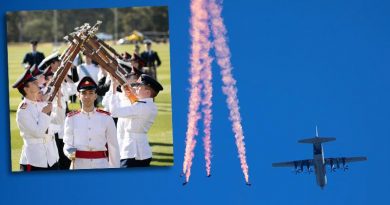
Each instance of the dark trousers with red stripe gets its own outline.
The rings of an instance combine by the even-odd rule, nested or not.
[[[20,171],[28,172],[33,171],[51,170],[58,170],[59,168],[59,166],[58,162],[56,163],[51,166],[45,167],[47,168],[37,167],[34,166],[27,164],[28,165],[20,164]]]
[[[119,167],[123,168],[140,167],[146,167],[150,166],[150,162],[152,161],[152,158],[150,158],[142,160],[137,160],[134,158],[130,158],[128,159],[122,159],[120,160],[121,164],[121,166]]]

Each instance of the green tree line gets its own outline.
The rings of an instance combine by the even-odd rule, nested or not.
[[[7,20],[7,42],[25,42],[34,39],[46,42],[56,41],[56,37],[60,43],[63,37],[74,30],[74,28],[83,25],[84,23],[95,24],[98,19],[103,22],[98,31],[114,35],[115,39],[128,35],[135,30],[142,32],[146,31],[151,32],[169,32],[168,15],[168,8],[164,6],[159,7],[142,7],[103,9],[89,9],[67,10],[53,10],[31,11],[27,11],[7,12],[6,18]]]

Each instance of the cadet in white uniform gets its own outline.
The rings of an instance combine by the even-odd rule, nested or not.
[[[129,122],[130,118],[119,118],[114,118],[114,122],[117,119],[116,128],[117,126],[117,135],[118,143],[120,148],[123,148],[124,146],[123,142],[129,140],[125,140],[125,130],[126,126],[131,122]],[[134,83],[137,82],[138,78],[139,78],[140,74],[133,72],[133,70],[130,63],[120,60],[118,60],[119,65],[127,72],[125,76],[128,84]],[[105,94],[102,101],[102,105],[104,106],[105,110],[109,111],[110,100],[111,100],[113,93],[112,91],[113,87],[109,85],[111,85],[111,76],[109,75],[106,77],[110,80],[108,81],[108,85],[110,89]],[[117,89],[115,90],[120,91],[120,93],[117,93],[119,99],[120,105],[119,104],[120,107],[127,106],[130,102],[130,101],[127,97],[123,91]]]
[[[56,72],[60,65],[59,54],[59,52],[55,52],[53,53],[47,57],[38,65],[38,69],[43,72],[47,72],[47,70],[48,70],[54,73],[55,72]]]
[[[125,118],[124,125],[124,136],[118,136],[121,140],[120,154],[121,156],[121,167],[138,167],[149,166],[152,159],[152,151],[148,139],[147,133],[151,127],[157,115],[157,107],[153,101],[153,98],[164,88],[158,82],[148,75],[142,74],[136,83],[131,85],[135,87],[136,94],[139,100],[132,105],[127,98],[127,106],[122,106],[118,96],[114,89],[108,106],[114,117]],[[116,88],[116,83],[112,83],[113,88]]]
[[[66,100],[70,98],[68,96],[76,94],[76,87],[73,81],[67,76],[66,77],[63,83],[62,81],[61,87],[53,101],[52,118],[51,122],[50,127],[53,132],[48,133],[54,137],[57,145],[59,156],[59,168],[63,170],[69,169],[71,161],[64,155],[63,150],[64,145],[63,141],[64,123],[66,115],[67,105]],[[43,60],[40,66],[41,69],[45,69],[41,75],[45,77],[45,81],[44,85],[48,85],[54,74],[58,69],[60,65],[59,53],[55,52]],[[34,77],[40,76],[42,71],[38,69],[39,71],[34,73],[38,75]],[[42,89],[44,94],[47,89],[47,86]]]
[[[115,116],[114,121],[117,119],[116,127],[117,137],[120,150],[121,149],[124,135],[125,127],[128,123],[128,119],[126,118],[116,118]],[[107,92],[106,93],[104,97],[103,96],[102,105],[103,105],[105,110],[107,111],[111,110],[109,108],[109,104],[113,94],[112,89],[113,89],[111,85],[110,88],[111,89]],[[124,94],[123,91],[122,93],[118,93],[119,96],[120,106],[126,106],[128,101],[130,102]]]
[[[58,169],[58,159],[59,159],[57,147],[53,137],[49,135],[50,131],[49,127],[51,119],[50,114],[52,109],[52,105],[45,102],[41,102],[37,99],[42,99],[41,92],[37,80],[32,75],[29,70],[26,70],[19,80],[12,87],[17,88],[24,97],[18,108],[16,115],[16,122],[20,130],[20,134],[23,139],[23,146],[20,159],[20,167],[21,171],[50,170]]]
[[[116,135],[116,130],[114,122],[109,113],[105,111],[94,108],[94,102],[97,96],[96,91],[97,86],[91,77],[84,77],[80,82],[77,89],[82,106],[81,111],[77,111],[69,113],[65,120],[64,140],[64,154],[74,161],[74,165],[70,168],[79,169],[114,168],[119,168],[120,164],[119,147]]]
[[[82,64],[77,67],[77,70],[79,78],[80,79],[85,78],[83,77],[88,76],[90,77],[97,83],[99,79],[99,76],[100,68],[92,62],[92,60],[89,56],[85,56],[85,63]]]

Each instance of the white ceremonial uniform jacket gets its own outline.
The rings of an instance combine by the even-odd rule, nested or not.
[[[124,126],[123,130],[124,134],[121,140],[120,154],[122,159],[134,158],[138,160],[142,160],[147,159],[152,157],[152,151],[148,141],[147,133],[151,127],[157,115],[157,107],[153,101],[153,98],[140,99],[140,102],[132,104],[128,103],[127,106],[122,106],[117,93],[111,97],[109,108],[112,113],[112,116],[126,119],[121,126]],[[118,132],[121,130],[119,128]]]
[[[100,68],[94,64],[93,63],[89,64],[84,63],[80,65],[77,68],[78,75],[80,80],[87,76],[91,77],[95,82],[96,83],[98,83],[99,78],[98,77],[100,76],[98,76]]]
[[[77,87],[75,83],[73,82],[63,82],[61,85],[61,91],[63,95],[63,100],[66,101],[64,102],[69,101],[69,97],[76,94],[77,92]]]
[[[48,104],[44,102],[38,102],[29,100],[25,98],[20,104],[17,111],[16,115],[16,119],[17,125],[20,131],[20,134],[24,142],[19,163],[25,165],[29,164],[36,167],[40,167],[45,168],[52,165],[58,161],[59,157],[57,148],[56,143],[53,137],[48,134],[50,132],[49,128],[51,117],[48,115],[42,112],[43,106],[44,107]]]
[[[116,130],[114,122],[111,116],[105,111],[94,109],[94,111],[88,113],[82,111],[78,111],[68,114],[65,120],[64,140],[64,151],[65,155],[69,156],[68,148],[75,148],[80,151],[107,151],[108,148],[108,159],[106,158],[92,159],[76,158],[75,162],[75,169],[85,169],[108,168],[119,168],[120,164],[119,147],[116,135]]]
[[[69,98],[69,96],[76,94],[76,88],[74,83],[66,82],[62,82],[60,91],[61,89],[62,96],[61,98],[60,105],[58,105],[58,100],[57,96],[54,98],[53,102],[52,117],[53,117],[50,125],[51,131],[50,135],[54,136],[55,133],[59,133],[58,134],[59,139],[63,139],[64,131],[64,123],[66,115],[66,102]]]
[[[120,150],[124,147],[124,143],[123,145],[125,134],[125,128],[129,123],[129,118],[117,118],[117,125],[116,123],[117,131],[117,137]],[[110,109],[109,105],[113,94],[112,91],[111,86],[110,89],[105,95],[103,98],[102,103],[103,106],[106,111],[110,111]],[[131,102],[130,101],[123,93],[118,93],[121,107],[124,106],[129,105],[127,104]],[[122,153],[122,150],[121,153],[121,159],[125,159]]]

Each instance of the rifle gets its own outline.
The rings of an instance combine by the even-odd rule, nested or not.
[[[71,43],[64,53],[61,57],[61,64],[59,68],[55,73],[52,79],[49,83],[48,88],[46,94],[49,95],[48,102],[51,103],[59,90],[67,74],[73,63],[74,59],[80,51],[82,49],[83,45],[90,37],[96,33],[102,21],[98,21],[94,26],[90,27],[88,23],[80,27],[75,29],[76,31],[70,35],[76,36],[82,41],[76,42],[71,40]],[[69,40],[66,36],[64,39]]]
[[[106,49],[107,47],[102,44],[103,41],[99,39],[95,36],[94,36],[84,41],[82,49],[85,55],[89,56],[92,60],[96,61],[101,67],[111,74],[111,76],[117,80],[122,85],[129,100],[133,103],[138,101],[138,99],[131,89],[126,80],[125,75],[127,72],[120,66],[115,57],[112,56]],[[72,40],[79,43],[82,39],[77,35],[73,35]],[[111,46],[109,50],[116,56],[119,54],[117,53]]]
[[[119,58],[119,59],[123,60],[123,57],[118,53],[117,53],[115,49],[102,40],[98,38],[95,36],[91,39],[95,40],[111,52],[115,55],[115,57]]]

